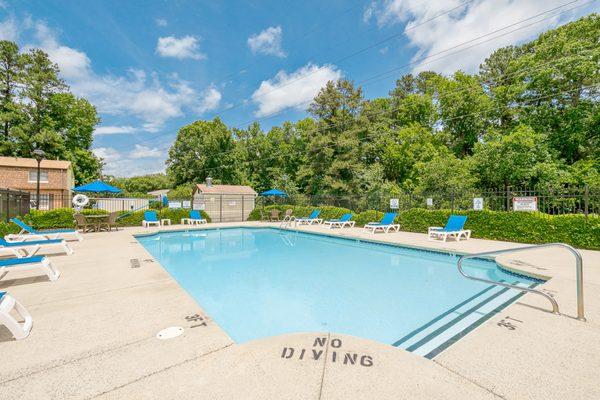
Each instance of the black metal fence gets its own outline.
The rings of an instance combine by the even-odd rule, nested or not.
[[[18,216],[22,216],[30,212],[30,193],[27,192],[17,191],[6,189],[4,190],[0,189],[0,220],[7,222],[12,218]]]
[[[416,208],[435,209],[448,209],[454,211],[463,211],[477,209],[500,211],[529,210],[550,215],[575,214],[582,214],[586,216],[600,216],[600,188],[578,187],[572,187],[556,188],[515,188],[460,191],[421,193],[406,192],[394,194],[372,194],[361,196],[303,195],[299,195],[283,198],[263,201],[264,205],[275,202],[297,205],[316,206],[320,205],[342,207],[358,212],[369,210],[377,210],[381,211],[395,209],[402,211]]]
[[[99,198],[91,197],[85,208],[94,208],[109,211],[135,211],[163,207],[204,210],[214,222],[234,222],[247,220],[250,212],[257,206],[267,205],[275,203],[311,206],[330,206],[343,207],[358,212],[369,210],[387,211],[393,208],[401,211],[415,208],[438,209],[448,209],[454,211],[463,211],[477,209],[497,211],[510,211],[529,208],[531,210],[549,215],[580,214],[587,216],[600,216],[600,188],[590,188],[586,186],[571,186],[556,188],[515,188],[460,191],[422,193],[406,192],[392,194],[386,193],[372,193],[353,196],[317,195],[296,195],[286,198],[256,197],[252,195],[208,195],[192,198],[169,199],[166,205],[159,200],[150,198]],[[0,190],[0,214],[4,220],[18,214],[22,215],[28,212],[31,198],[31,208],[35,208],[35,198],[28,193],[4,190]],[[51,196],[46,199],[42,197],[39,209],[72,208],[72,196]]]

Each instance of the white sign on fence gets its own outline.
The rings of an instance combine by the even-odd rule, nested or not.
[[[473,198],[473,209],[476,210],[483,210],[483,206],[484,202],[483,198]]]
[[[399,199],[395,198],[391,198],[393,199],[390,199],[390,209],[399,209]]]
[[[427,198],[426,201],[427,206],[433,206],[433,198]]]
[[[537,197],[533,196],[529,196],[527,197],[513,197],[513,211],[538,211]]]
[[[182,203],[182,207],[186,209],[190,209],[191,207],[191,201],[183,201]]]
[[[177,201],[169,201],[169,208],[175,209],[179,209],[183,207],[182,206],[181,202]]]

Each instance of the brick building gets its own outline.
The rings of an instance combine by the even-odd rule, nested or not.
[[[41,164],[40,179],[40,209],[51,209],[70,205],[71,192],[74,185],[74,177],[71,162],[60,160],[42,160]],[[37,160],[30,158],[0,157],[0,187],[24,191],[31,193],[31,200],[36,201],[37,167]]]

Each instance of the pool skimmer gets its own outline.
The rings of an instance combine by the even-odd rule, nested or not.
[[[175,326],[173,327],[169,327],[164,329],[157,333],[156,338],[158,339],[165,340],[175,338],[182,335],[184,331],[183,327],[179,327]]]

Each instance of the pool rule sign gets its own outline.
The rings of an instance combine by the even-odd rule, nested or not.
[[[370,355],[344,350],[342,340],[338,338],[329,338],[324,336],[322,337],[315,337],[311,347],[305,348],[287,347],[283,347],[280,357],[285,360],[305,361],[306,362],[325,360],[331,363],[337,363],[344,366],[364,367],[368,368],[374,366],[374,360]]]
[[[390,209],[395,210],[399,209],[399,199],[395,198],[391,198],[390,201]]]

